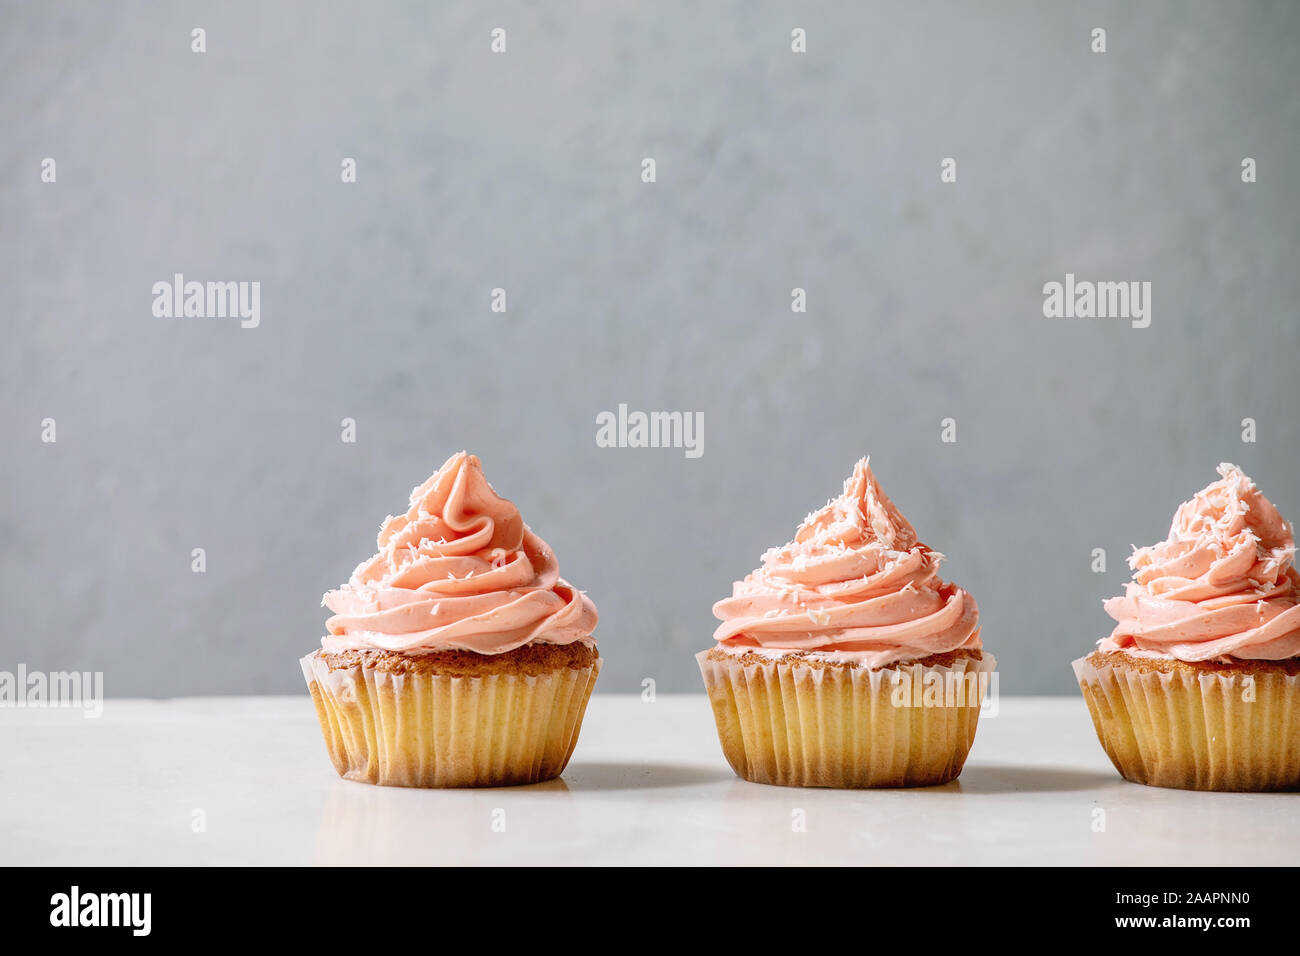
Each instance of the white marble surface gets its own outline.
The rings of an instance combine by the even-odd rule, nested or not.
[[[328,763],[308,698],[198,698],[163,701],[109,700],[99,720],[68,710],[0,710],[0,748],[7,772],[0,776],[0,864],[677,864],[1290,864],[1300,857],[1300,796],[1282,794],[1207,794],[1146,788],[1120,780],[1098,746],[1082,702],[1072,698],[1003,698],[999,714],[982,720],[971,758],[959,782],[925,790],[859,792],[791,789],[750,784],[735,778],[721,755],[704,696],[662,696],[652,704],[633,696],[595,695],[574,757],[562,780],[524,788],[471,791],[423,791],[377,788],[339,780]],[[1094,830],[1097,809],[1104,810],[1105,830]],[[798,810],[806,821],[806,832],[793,829]]]

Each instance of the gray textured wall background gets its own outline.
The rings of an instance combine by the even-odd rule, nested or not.
[[[468,447],[600,607],[605,691],[699,689],[692,653],[709,645],[712,602],[834,492],[862,453],[926,542],[950,555],[944,573],[976,594],[1007,693],[1071,692],[1068,662],[1109,629],[1099,600],[1121,589],[1129,546],[1162,538],[1176,505],[1210,480],[1220,459],[1239,462],[1292,519],[1300,514],[1297,358],[1300,8],[1291,3],[1042,5],[689,3],[477,4],[5,4],[0,22],[0,291],[4,304],[0,569],[0,668],[103,669],[109,695],[301,692],[297,661],[324,633],[319,597],[373,551],[376,527],[450,452]],[[1041,285],[1070,271],[1083,278],[1152,281],[1153,324],[1043,318]],[[153,318],[151,285],[179,271],[194,279],[260,280],[262,324]],[[704,412],[705,454],[597,448],[594,416],[619,405]],[[1088,52],[1091,27],[1107,27],[1109,53]],[[507,28],[508,54],[489,53],[489,30]],[[339,183],[343,156],[358,159],[359,183]],[[958,159],[958,183],[939,184],[942,157]],[[1109,573],[1090,573],[1091,548],[1108,549]],[[1241,157],[1258,160],[1259,183],[1240,182]],[[790,53],[792,27],[808,30],[808,54]],[[808,314],[791,314],[793,286],[808,289]],[[508,314],[488,311],[495,286],[508,289]],[[57,159],[58,184],[39,182],[44,156]],[[939,442],[944,416],[958,419],[958,442]],[[357,419],[358,443],[340,442],[341,418]],[[657,159],[658,183],[640,182],[642,157]],[[189,52],[194,26],[207,29],[208,53]],[[193,547],[207,549],[208,573],[190,572]],[[1245,416],[1258,419],[1258,443],[1239,440]],[[39,441],[44,417],[57,419],[57,444]]]

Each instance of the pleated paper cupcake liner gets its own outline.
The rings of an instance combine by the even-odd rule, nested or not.
[[[997,663],[986,651],[981,660],[959,659],[950,666],[897,665],[879,669],[811,666],[796,659],[743,663],[740,658],[715,660],[706,651],[697,655],[725,756],[735,772],[746,780],[777,785],[849,788],[926,786],[946,783],[960,774],[976,732],[984,688]],[[952,692],[925,696],[924,688],[953,688]]]
[[[576,744],[586,706],[601,665],[599,657],[586,669],[559,668],[541,676],[496,674],[473,677],[440,675],[435,673],[393,673],[360,666],[331,670],[316,652],[300,659],[330,756],[339,774],[347,779],[389,786],[416,787],[477,787],[528,784],[555,778],[564,770]]]
[[[1086,657],[1071,662],[1103,748],[1120,774],[1128,780],[1153,786],[1195,790],[1235,791],[1300,790],[1300,675],[1255,672],[1194,674],[1181,669],[1169,671],[1103,663]]]

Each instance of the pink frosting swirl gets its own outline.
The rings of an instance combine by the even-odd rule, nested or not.
[[[943,556],[919,542],[913,528],[879,487],[866,458],[858,462],[841,495],[804,520],[792,542],[763,555],[762,566],[734,585],[732,597],[715,603],[714,613],[722,622],[713,635],[722,647],[824,652],[877,667],[955,650],[981,648],[977,603],[968,593],[939,579],[937,569]]]
[[[453,455],[435,474],[411,493],[409,510],[402,516],[386,518],[378,536],[379,553],[356,568],[347,584],[324,595],[323,604],[333,611],[321,648],[330,653],[356,649],[376,649],[414,655],[454,649],[496,655],[532,642],[567,644],[578,640],[594,645],[591,635],[597,623],[597,611],[586,595],[559,578],[557,561],[548,546],[525,525],[515,505],[496,494],[483,475],[478,458],[463,452]]]
[[[1300,656],[1300,608],[1297,604],[1298,575],[1294,567],[1295,545],[1292,527],[1240,469],[1226,462],[1217,468],[1221,478],[1178,507],[1167,540],[1135,551],[1128,561],[1134,573],[1124,596],[1106,600],[1103,607],[1118,623],[1110,636],[1098,643],[1102,650],[1134,649],[1190,662],[1224,658],[1247,660],[1280,660]]]

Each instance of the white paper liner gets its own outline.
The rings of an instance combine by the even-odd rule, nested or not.
[[[1071,662],[1102,746],[1119,773],[1128,780],[1153,786],[1194,790],[1253,791],[1300,789],[1300,675],[1243,671],[1239,673],[1207,672],[1196,674],[1180,669],[1167,671],[1131,666],[1119,661],[1113,666],[1084,657]]]
[[[420,673],[395,673],[359,666],[331,670],[318,651],[299,660],[316,708],[327,749],[338,773],[348,779],[390,786],[421,787],[475,787],[527,784],[555,778],[563,771],[575,747],[585,709],[601,665],[601,658],[582,670],[564,667],[540,676],[497,674],[470,677]]]
[[[985,651],[981,660],[960,657],[951,666],[927,667],[906,663],[878,669],[809,665],[796,658],[743,663],[739,657],[715,661],[706,650],[696,656],[708,691],[724,754],[735,772],[748,781],[781,785],[852,788],[923,786],[945,783],[959,776],[975,734],[980,711],[979,694],[942,699],[938,706],[916,705],[915,696],[899,706],[896,679],[905,672],[912,688],[970,686],[995,670],[996,660]]]

